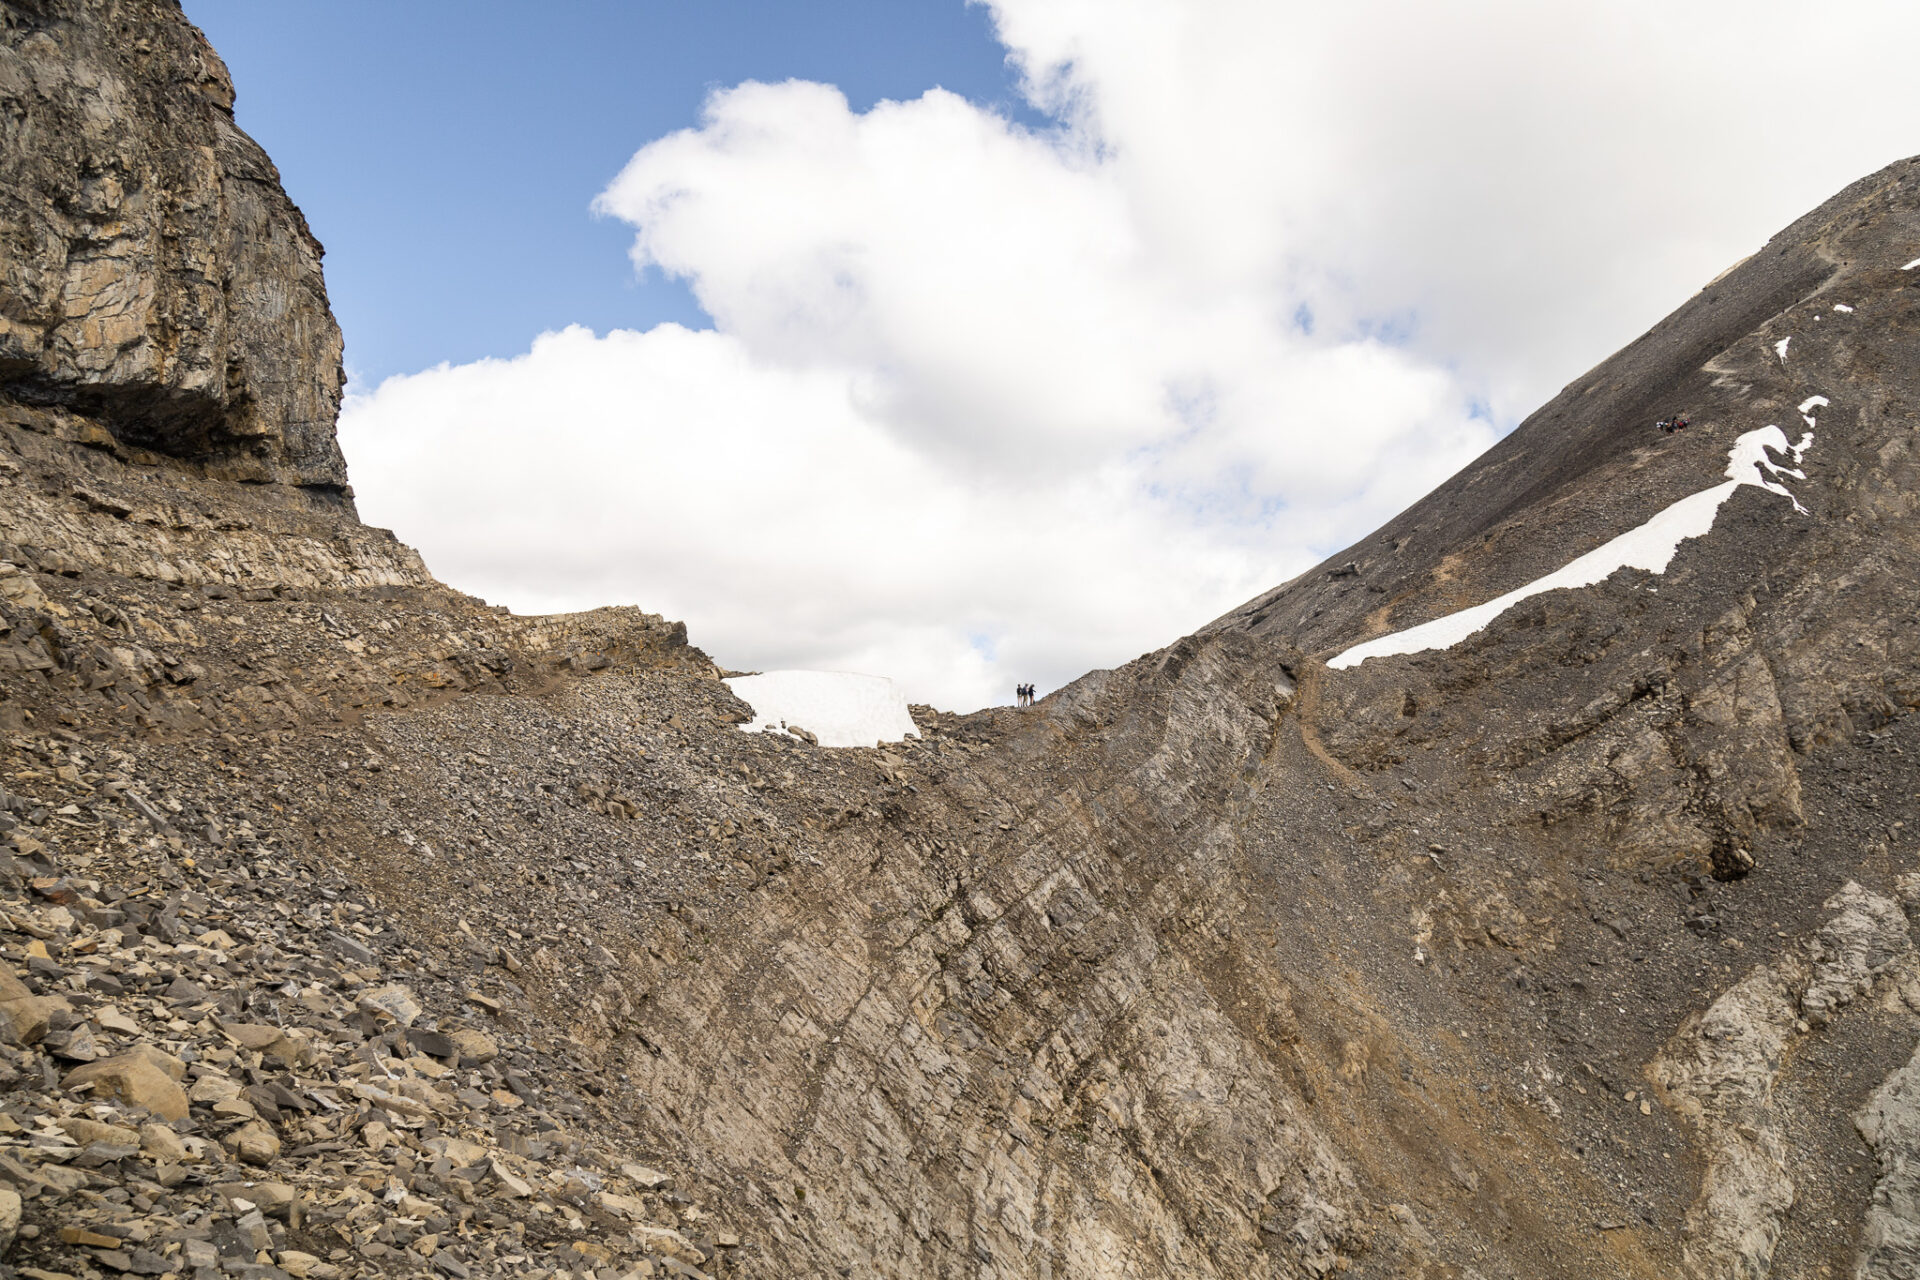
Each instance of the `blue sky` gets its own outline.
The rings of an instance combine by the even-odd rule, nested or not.
[[[708,91],[747,80],[814,79],[838,85],[862,111],[882,98],[915,98],[934,85],[1029,119],[984,8],[937,0],[585,2],[538,6],[480,0],[186,0],[186,11],[225,59],[237,84],[236,118],[268,151],[325,247],[330,296],[346,336],[348,367],[364,387],[392,374],[522,351],[537,333],[566,326],[647,328],[665,319],[700,328],[708,323],[682,283],[626,267],[632,227],[590,214],[589,204],[644,142],[696,124]]]

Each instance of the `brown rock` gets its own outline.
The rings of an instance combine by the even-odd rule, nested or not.
[[[190,1154],[187,1145],[177,1133],[167,1126],[149,1121],[139,1129],[140,1144],[144,1152],[155,1160],[177,1163],[188,1159]]]
[[[447,1035],[458,1051],[462,1064],[477,1065],[489,1062],[498,1056],[499,1050],[497,1043],[482,1031],[469,1028],[451,1030]]]
[[[72,1117],[59,1122],[61,1129],[83,1146],[95,1142],[103,1142],[118,1146],[140,1146],[141,1140],[139,1132],[131,1128],[102,1123],[82,1117]]]
[[[620,1165],[620,1172],[642,1189],[650,1191],[670,1186],[673,1180],[671,1176],[646,1166],[630,1163]]]
[[[423,1011],[417,999],[411,990],[402,984],[392,984],[361,993],[357,1002],[361,1009],[382,1014],[395,1020],[403,1027],[410,1027],[419,1017]]]
[[[163,1073],[171,1080],[178,1082],[184,1079],[186,1072],[186,1066],[184,1062],[150,1044],[141,1043],[130,1047],[123,1056],[136,1057],[147,1062]]]
[[[269,1166],[281,1153],[281,1142],[271,1127],[263,1121],[253,1120],[225,1138],[222,1142],[244,1162],[261,1167]]]
[[[270,1216],[285,1216],[285,1212],[298,1196],[295,1189],[286,1183],[271,1181],[221,1183],[215,1190],[230,1203],[243,1200]]]
[[[270,1051],[285,1038],[282,1028],[264,1024],[227,1023],[222,1026],[223,1033],[235,1043],[248,1050],[262,1052]]]
[[[526,1198],[532,1194],[532,1189],[529,1184],[516,1176],[502,1163],[497,1160],[492,1162],[492,1173],[498,1184],[501,1195],[511,1198]]]
[[[186,1119],[190,1109],[187,1096],[168,1074],[142,1054],[128,1053],[86,1064],[69,1073],[62,1081],[62,1087],[72,1091],[90,1089],[118,1098],[127,1105],[141,1107],[166,1120]]]
[[[425,1144],[429,1151],[445,1157],[457,1167],[471,1167],[483,1163],[488,1158],[488,1148],[481,1144],[457,1138],[442,1137],[431,1140]]]
[[[22,1047],[38,1043],[47,1032],[51,1015],[57,1010],[67,1010],[71,1007],[62,998],[37,996],[4,965],[0,965],[0,1036]]]

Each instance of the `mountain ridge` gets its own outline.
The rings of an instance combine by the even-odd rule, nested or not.
[[[1187,637],[1020,710],[915,711],[922,737],[875,751],[739,731],[750,714],[680,625],[630,607],[521,619],[447,588],[393,535],[360,525],[330,440],[339,352],[311,235],[230,120],[231,84],[175,4],[154,0],[16,0],[0,10],[0,94],[37,125],[0,143],[12,259],[0,282],[0,830],[0,1261],[22,1274],[783,1276],[1744,1277],[1909,1273],[1920,975],[1909,910],[1920,909],[1916,401],[1920,284],[1920,167],[1906,160],[1847,188],[1557,397],[1487,455],[1349,551]],[[1722,478],[1731,443],[1825,395],[1797,500],[1743,485],[1667,566],[1527,599],[1453,647],[1328,668],[1345,646],[1500,596]],[[36,231],[72,217],[106,256],[61,258]],[[75,185],[73,156],[116,176],[117,194]],[[212,168],[168,151],[175,134],[211,140]],[[118,116],[89,125],[97,85],[121,85]]]

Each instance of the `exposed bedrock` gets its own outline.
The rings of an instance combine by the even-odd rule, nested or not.
[[[0,386],[22,401],[70,407],[96,421],[126,446],[207,463],[228,479],[342,488],[347,476],[332,430],[343,383],[340,334],[329,310],[321,272],[321,247],[282,189],[272,162],[232,121],[233,86],[219,57],[173,5],[147,0],[16,0],[0,7],[0,173]]]

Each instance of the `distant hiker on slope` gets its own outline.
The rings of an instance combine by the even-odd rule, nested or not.
[[[1655,426],[1664,433],[1670,434],[1686,428],[1689,424],[1688,418],[1683,415],[1676,415],[1672,418],[1660,420]]]

